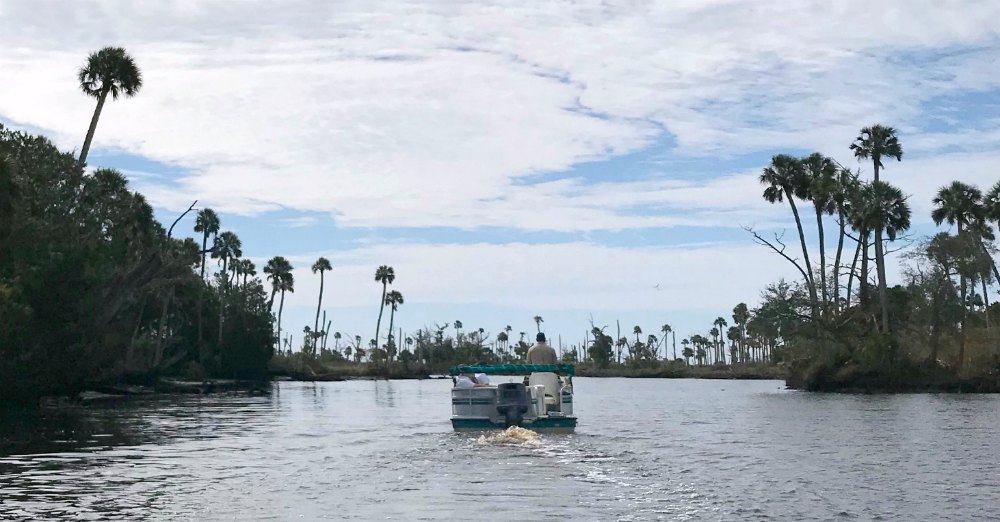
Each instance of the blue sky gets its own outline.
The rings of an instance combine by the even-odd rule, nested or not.
[[[668,322],[683,336],[704,332],[742,300],[753,306],[763,286],[795,271],[752,241],[741,226],[776,232],[791,226],[786,209],[764,203],[755,177],[773,154],[823,152],[856,167],[848,147],[860,127],[878,122],[896,126],[905,151],[904,162],[887,165],[886,178],[912,196],[915,239],[934,230],[927,216],[935,189],[956,178],[988,188],[1000,178],[1000,75],[994,71],[1000,52],[1000,5],[990,1],[918,2],[595,2],[334,2],[115,1],[43,2],[14,0],[0,4],[0,92],[0,122],[46,134],[67,151],[79,148],[94,105],[77,87],[75,73],[88,53],[108,44],[125,46],[146,75],[140,96],[107,104],[98,128],[89,164],[122,169],[168,223],[194,200],[221,213],[223,228],[235,231],[258,268],[274,254],[289,257],[296,268],[296,292],[286,300],[284,324],[300,338],[302,326],[312,324],[319,284],[307,268],[320,254],[332,260],[324,305],[336,331],[372,337],[380,289],[372,279],[378,264],[394,265],[405,302],[396,319],[406,329],[460,320],[470,329],[533,331],[532,315],[543,315],[549,336],[579,343],[590,323],[654,332]]]

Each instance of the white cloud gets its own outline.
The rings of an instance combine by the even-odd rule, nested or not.
[[[848,160],[845,148],[860,126],[879,120],[893,123],[918,142],[942,142],[942,137],[921,138],[924,105],[936,95],[1000,86],[992,70],[1000,5],[987,1],[905,3],[837,2],[653,2],[618,6],[604,2],[338,2],[175,2],[17,2],[6,4],[2,16],[0,67],[13,80],[0,83],[0,115],[51,130],[63,146],[78,146],[93,105],[77,91],[74,74],[88,52],[108,43],[126,45],[144,69],[146,84],[138,97],[106,106],[95,145],[117,148],[191,169],[175,186],[142,185],[155,204],[179,210],[195,198],[224,212],[251,214],[283,208],[330,213],[344,226],[510,226],[529,229],[586,230],[766,219],[769,211],[748,208],[749,181],[738,176],[686,184],[656,177],[646,182],[587,186],[577,179],[526,187],[533,174],[565,170],[575,164],[642,149],[664,131],[677,141],[676,154],[705,157],[784,148],[818,149]],[[636,214],[637,201],[649,204]]]

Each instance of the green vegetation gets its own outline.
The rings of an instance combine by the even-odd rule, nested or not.
[[[219,217],[209,209],[199,211],[194,227],[202,240],[173,238],[173,230],[184,214],[167,230],[153,218],[153,210],[142,195],[130,189],[127,179],[117,170],[98,168],[87,175],[84,162],[105,97],[131,96],[141,87],[141,74],[123,49],[107,48],[91,55],[79,76],[84,92],[99,99],[80,159],[56,149],[47,139],[0,127],[0,397],[29,399],[42,394],[72,392],[97,383],[148,381],[162,375],[262,378],[273,352],[272,320],[260,280],[251,279],[253,264],[241,259],[241,243],[233,232],[219,232]],[[219,260],[222,269],[206,281],[206,253]]]
[[[995,251],[993,225],[1000,222],[1000,182],[984,197],[978,188],[956,181],[940,189],[933,201],[932,221],[957,227],[955,236],[943,231],[905,250],[903,269],[904,281],[890,288],[886,276],[886,250],[910,228],[911,212],[907,198],[899,189],[880,179],[884,159],[902,160],[903,150],[894,128],[877,125],[863,128],[850,148],[861,163],[870,161],[875,175],[870,182],[817,152],[803,159],[778,154],[760,176],[766,202],[787,203],[797,228],[802,258],[789,251],[780,233],[769,239],[748,228],[757,242],[774,251],[797,269],[802,279],[793,283],[781,282],[765,290],[762,307],[781,312],[774,348],[789,367],[788,385],[809,390],[883,390],[1000,391],[1000,334],[993,327],[1000,309],[989,303],[989,287],[1000,280],[992,255]],[[796,201],[812,203],[816,214],[817,244],[808,243]],[[834,216],[839,231],[833,266],[826,265],[825,216]],[[854,241],[856,250],[848,268],[841,261],[845,242]],[[869,264],[872,249],[875,263],[874,292]],[[811,264],[810,254],[819,252],[819,266]],[[846,268],[847,284],[841,284]]]

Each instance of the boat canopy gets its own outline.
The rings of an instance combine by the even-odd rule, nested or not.
[[[454,376],[465,373],[477,373],[511,375],[525,375],[537,372],[549,372],[571,376],[575,375],[575,367],[571,364],[500,364],[498,365],[462,365],[449,368],[450,375]]]

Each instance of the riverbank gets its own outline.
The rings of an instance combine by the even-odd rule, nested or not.
[[[837,364],[819,361],[806,365],[795,365],[788,373],[786,384],[788,388],[806,391],[840,393],[1000,393],[1000,371],[995,369],[979,373],[959,373],[939,365],[898,363],[890,368],[865,369],[857,363],[849,362]]]
[[[302,381],[337,381],[353,379],[426,379],[436,375],[447,375],[448,368],[395,362],[388,365],[365,363],[354,363],[342,360],[332,361],[307,357],[301,354],[275,356],[268,367],[272,377]],[[693,366],[671,361],[654,361],[639,366],[625,365],[612,365],[602,368],[592,363],[575,363],[576,375],[582,377],[661,378],[740,379],[757,380],[781,380],[786,378],[785,368],[774,365],[715,365]]]

